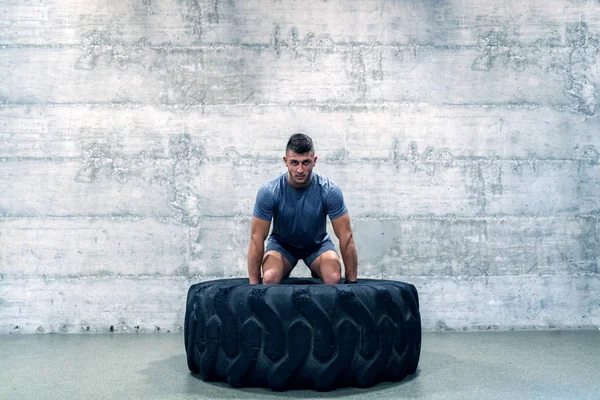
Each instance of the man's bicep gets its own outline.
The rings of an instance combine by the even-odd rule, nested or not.
[[[269,233],[271,221],[267,221],[257,217],[253,215],[251,226],[251,236],[258,236],[264,240],[265,240]]]

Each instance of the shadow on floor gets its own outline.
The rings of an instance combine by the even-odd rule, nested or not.
[[[182,354],[149,364],[147,368],[141,371],[146,377],[149,384],[153,385],[163,396],[182,394],[199,395],[209,398],[254,398],[258,397],[291,398],[301,398],[344,397],[356,395],[364,396],[369,395],[374,395],[378,392],[390,390],[398,390],[419,376],[420,370],[398,382],[382,382],[370,388],[341,388],[326,392],[321,392],[310,390],[293,390],[278,392],[263,388],[234,388],[223,382],[205,382],[197,375],[190,373],[186,361],[186,355]]]
[[[222,382],[205,382],[197,375],[190,375],[204,384],[233,391],[237,393],[245,393],[254,397],[258,395],[268,397],[268,396],[280,398],[299,398],[324,397],[331,398],[342,397],[346,397],[355,395],[360,396],[368,396],[380,391],[387,390],[391,388],[397,388],[413,380],[419,375],[419,370],[416,373],[407,377],[399,382],[382,382],[370,388],[340,388],[327,392],[321,392],[313,390],[291,390],[278,392],[263,388],[233,388],[227,384]],[[231,394],[224,396],[230,398]]]
[[[520,351],[508,351],[508,347],[494,347],[492,342],[489,346],[475,347],[466,347],[451,355],[444,346],[432,351],[422,351],[421,359],[417,373],[397,383],[384,382],[367,389],[353,388],[342,388],[327,392],[320,392],[308,390],[293,390],[282,392],[276,392],[262,388],[233,388],[223,382],[205,382],[188,371],[185,353],[151,363],[143,371],[149,383],[162,397],[177,396],[188,398],[244,399],[264,397],[272,399],[365,397],[394,398],[439,398],[458,399],[473,398],[475,393],[485,393],[487,399],[526,398],[571,399],[591,398],[586,387],[574,387],[567,385],[572,377],[551,359],[538,359]]]

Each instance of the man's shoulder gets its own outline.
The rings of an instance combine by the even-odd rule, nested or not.
[[[332,190],[337,189],[339,189],[339,186],[330,178],[324,175],[319,175],[321,174],[314,173],[316,182],[324,193],[328,193]]]
[[[285,174],[281,174],[268,181],[261,186],[260,190],[266,191],[274,195],[275,195],[279,192],[283,182],[282,178]]]

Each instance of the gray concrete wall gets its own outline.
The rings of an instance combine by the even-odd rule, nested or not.
[[[298,130],[311,134],[317,146],[317,170],[341,185],[352,219],[358,248],[360,277],[399,279],[413,283],[419,288],[424,329],[469,329],[594,328],[600,326],[600,65],[600,3],[590,0],[426,1],[126,0],[121,1],[47,0],[41,2],[0,0],[0,333],[181,330],[188,286],[201,280],[245,276],[249,226],[255,194],[260,185],[285,169],[281,160],[287,137]],[[293,275],[306,275],[306,269],[298,268]]]

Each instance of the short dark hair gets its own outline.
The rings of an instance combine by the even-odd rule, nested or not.
[[[291,136],[287,144],[286,148],[286,152],[291,151],[298,154],[302,154],[311,152],[315,153],[314,146],[312,139],[308,135],[301,133],[296,133]]]

